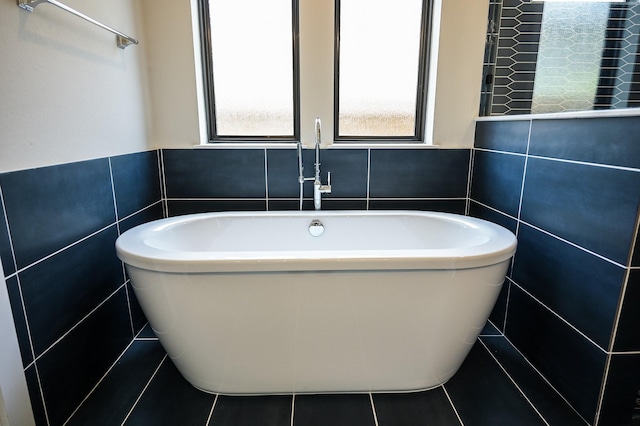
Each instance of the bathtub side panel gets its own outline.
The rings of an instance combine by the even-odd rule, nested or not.
[[[507,262],[498,265],[464,270],[406,271],[331,271],[207,274],[164,274],[128,267],[135,291],[150,322],[176,366],[194,386],[208,391],[229,394],[401,391],[431,388],[445,382],[457,371],[483,326],[500,290]]]

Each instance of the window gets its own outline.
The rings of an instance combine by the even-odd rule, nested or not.
[[[201,3],[202,27],[204,31],[204,47],[203,52],[207,81],[210,139],[221,141],[246,140],[292,140],[298,138],[299,133],[297,59],[297,0],[206,0]]]
[[[428,21],[428,9],[422,0],[405,0],[397,2],[382,0],[337,0],[336,20],[337,40],[335,77],[336,81],[336,140],[358,140],[375,138],[420,140],[422,136],[425,89],[426,45],[426,31],[422,31]]]
[[[300,141],[301,109],[305,121],[302,125],[311,127],[314,116],[323,116],[323,135],[331,135],[336,142],[420,142],[424,140],[426,91],[431,0],[404,0],[400,2],[381,0],[341,0],[303,1],[304,13],[300,16],[298,0],[200,0],[204,66],[210,140],[216,142],[243,141]],[[300,32],[306,42],[303,54],[299,52]],[[325,16],[335,20],[334,29],[327,25]],[[302,138],[308,138],[304,128]],[[318,28],[324,33],[319,37]]]

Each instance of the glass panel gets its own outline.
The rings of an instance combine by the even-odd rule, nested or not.
[[[385,0],[340,0],[339,96],[339,136],[415,136],[417,87],[418,81],[422,8],[422,0],[389,1]]]
[[[293,136],[294,132],[292,10],[292,0],[210,0],[210,14],[216,130],[217,136]]]
[[[532,101],[531,113],[543,113],[593,109],[598,87],[604,42],[609,14],[609,4],[603,2],[582,4],[578,9],[572,2],[545,3],[539,46]]]

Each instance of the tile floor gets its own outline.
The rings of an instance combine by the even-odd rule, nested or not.
[[[537,373],[491,324],[487,324],[480,337],[456,375],[444,385],[429,391],[398,394],[339,394],[236,397],[208,394],[197,390],[184,380],[148,328],[142,332],[102,381],[68,421],[67,425],[127,425],[278,426],[343,426],[462,425],[466,426],[533,425],[568,426],[587,425]]]

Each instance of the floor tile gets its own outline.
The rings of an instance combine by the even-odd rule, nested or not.
[[[345,394],[339,395],[335,394],[327,395],[295,395],[294,419],[293,426],[374,426],[375,422],[369,394]]]
[[[476,343],[458,372],[444,386],[465,426],[506,426],[545,425],[544,421],[524,398],[501,368],[497,365],[488,352],[484,349],[480,343]]]
[[[169,358],[165,358],[161,366],[124,424],[146,426],[205,425],[212,408],[215,396],[198,390],[185,380]]]
[[[158,341],[135,341],[100,384],[66,425],[72,426],[77,425],[108,426],[121,424],[133,406],[142,391],[166,354],[164,350]]]
[[[291,422],[292,396],[219,396],[216,401],[212,417],[208,425],[211,426],[290,426]]]
[[[453,408],[442,387],[431,390],[422,392],[403,394],[374,394],[373,399],[379,426],[442,425],[452,426],[461,424]]]
[[[521,389],[551,426],[585,426],[586,422],[555,392],[514,347],[505,339],[486,338],[481,340],[502,366],[508,371],[510,376],[516,381]]]

